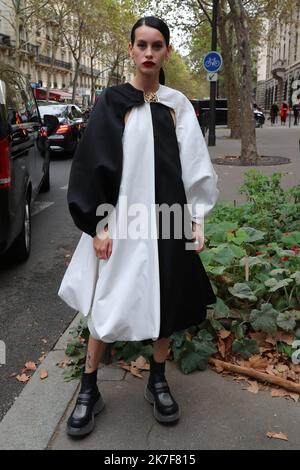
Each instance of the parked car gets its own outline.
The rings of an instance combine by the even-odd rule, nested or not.
[[[86,120],[84,115],[78,106],[74,104],[53,104],[49,105],[42,105],[38,107],[42,118],[46,115],[56,116],[58,120],[58,126],[50,136],[48,136],[48,141],[50,152],[57,153],[63,153],[74,154],[78,143],[85,128],[86,124]],[[45,134],[47,134],[47,129],[44,125]]]
[[[50,186],[49,175],[49,152],[42,134],[42,122],[31,86],[25,76],[13,67],[0,63],[0,255],[7,251],[16,261],[24,261],[29,257],[31,244],[31,207],[39,192],[48,191]]]
[[[208,99],[203,100],[199,99],[191,99],[191,103],[193,104],[199,123],[203,132],[203,128],[207,129],[209,126],[209,122],[210,100]],[[227,99],[216,98],[216,125],[227,125],[227,112],[228,110]]]

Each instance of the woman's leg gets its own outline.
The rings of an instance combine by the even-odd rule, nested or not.
[[[154,407],[154,416],[160,423],[170,423],[178,421],[180,414],[180,409],[172,395],[165,377],[165,361],[167,357],[170,343],[170,338],[162,338],[154,342],[153,347],[153,355],[150,359],[150,373],[148,383],[145,389],[145,397]]]
[[[170,338],[161,338],[153,343],[153,348],[154,352],[153,353],[154,359],[155,361],[160,363],[165,361],[167,357],[170,343]]]
[[[90,335],[89,338],[87,349],[86,361],[85,366],[85,373],[90,373],[98,369],[99,364],[103,356],[107,346],[107,344],[100,340],[97,340]]]
[[[94,416],[98,414],[104,407],[104,402],[97,386],[97,373],[99,364],[104,354],[107,344],[99,340],[97,340],[90,335],[88,343],[85,367],[85,370],[82,375],[81,386],[79,394],[74,408],[67,422],[67,433],[72,436],[84,436],[90,433],[94,427]]]

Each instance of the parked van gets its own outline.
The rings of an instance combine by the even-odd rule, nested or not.
[[[31,242],[31,206],[40,191],[48,191],[50,187],[49,174],[49,167],[50,161],[47,140],[43,134],[42,122],[31,86],[26,77],[19,71],[8,65],[0,63],[0,255],[7,251],[18,262],[24,261],[29,257]]]

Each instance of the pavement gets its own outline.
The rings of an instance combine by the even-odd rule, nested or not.
[[[246,391],[245,382],[237,383],[232,377],[219,375],[209,368],[204,372],[197,371],[187,375],[183,374],[173,362],[167,362],[167,377],[171,390],[182,409],[182,417],[176,426],[164,426],[154,420],[152,407],[144,400],[143,393],[149,372],[143,372],[143,379],[137,378],[115,365],[103,366],[98,370],[98,383],[106,404],[104,411],[96,418],[96,427],[92,434],[80,440],[71,439],[65,432],[66,421],[74,406],[79,386],[79,381],[64,382],[62,374],[63,370],[56,365],[65,358],[64,351],[69,338],[69,329],[78,323],[81,314],[79,313],[26,385],[18,398],[0,423],[0,449],[21,450],[86,450],[90,449],[105,450],[222,450],[294,450],[300,448],[300,404],[290,399],[271,397],[270,392],[260,391],[257,395]],[[290,157],[291,164],[256,168],[268,176],[277,170],[283,173],[283,186],[287,188],[299,182],[300,176],[300,158],[299,149],[300,127],[271,127],[267,125],[262,129],[257,129],[258,150],[264,155],[276,155]],[[243,175],[250,167],[239,167],[214,165],[219,177],[220,200],[243,202],[238,190],[243,181]],[[228,129],[217,129],[217,146],[208,148],[212,158],[224,155],[239,155],[240,141],[228,139]],[[271,431],[288,435],[288,441],[267,438],[266,433]],[[48,378],[41,380],[40,375],[41,369],[48,369]]]

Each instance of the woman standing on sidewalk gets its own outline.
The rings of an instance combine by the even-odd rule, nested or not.
[[[199,324],[206,315],[206,306],[215,302],[215,296],[198,254],[204,247],[203,216],[212,211],[218,196],[217,179],[192,105],[182,93],[165,86],[162,66],[171,53],[168,27],[162,20],[152,17],[142,18],[133,26],[129,51],[137,70],[131,83],[110,87],[103,92],[94,109],[73,161],[68,190],[69,209],[76,225],[84,232],[78,244],[60,287],[59,294],[70,306],[87,316],[90,335],[81,388],[75,407],[68,421],[67,432],[74,437],[90,433],[94,426],[94,416],[103,409],[104,403],[97,386],[97,370],[107,344],[120,340],[127,341],[153,340],[153,353],[150,363],[150,374],[144,397],[154,406],[154,416],[160,423],[176,422],[180,416],[180,408],[171,393],[165,377],[165,363],[172,333]],[[190,206],[181,218],[170,218],[169,233],[166,237],[164,214],[161,223],[157,207],[178,205],[183,210],[188,202]],[[148,211],[155,207],[150,236],[148,213],[133,226],[127,223],[130,216],[136,214],[136,205]],[[186,242],[194,240],[193,249],[186,249]],[[185,232],[178,238],[178,228]],[[191,233],[186,235],[187,225]]]

